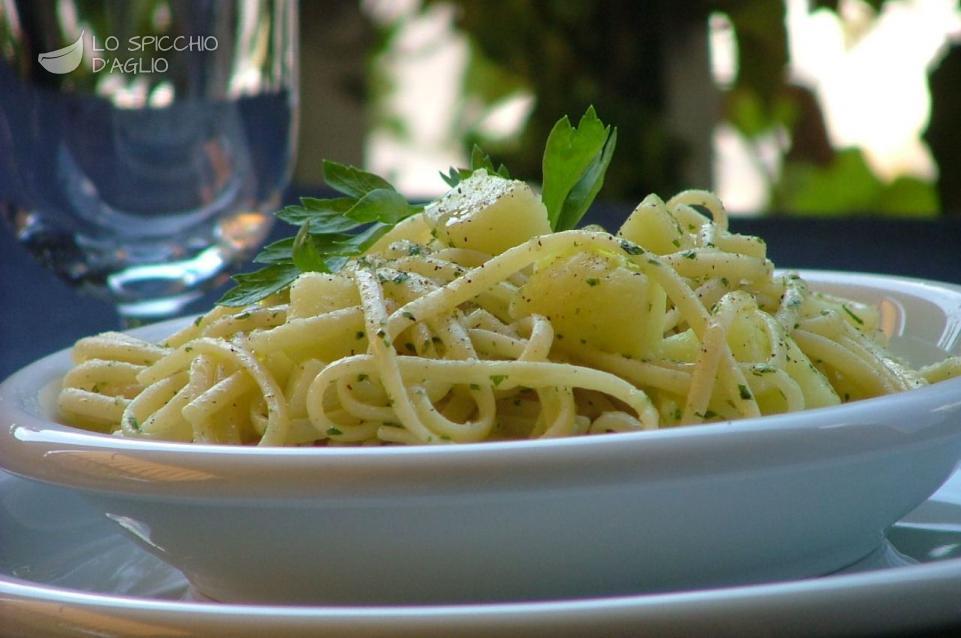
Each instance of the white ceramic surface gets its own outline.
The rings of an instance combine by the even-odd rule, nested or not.
[[[49,398],[37,395],[67,369],[67,353],[58,353],[15,374],[0,388],[0,464],[18,474],[80,489],[89,502],[154,553],[182,570],[200,591],[217,600],[287,603],[412,603],[570,598],[739,584],[822,575],[856,561],[880,545],[884,529],[920,503],[944,481],[961,455],[961,378],[891,397],[777,417],[670,430],[543,441],[494,443],[442,447],[256,449],[121,440],[57,425],[49,419]],[[803,273],[822,288],[882,305],[895,349],[923,363],[937,350],[961,351],[961,293],[952,286],[887,277],[833,273]],[[160,325],[146,331],[155,335],[172,327]]]
[[[189,638],[314,636],[341,637],[416,636],[422,638],[521,636],[527,637],[674,636],[750,637],[916,635],[920,631],[961,625],[961,477],[958,473],[936,495],[888,531],[895,549],[925,564],[917,564],[890,549],[852,567],[847,574],[809,580],[720,589],[700,589],[676,593],[544,602],[481,605],[372,607],[298,607],[231,605],[191,601],[182,575],[143,551],[68,490],[19,479],[0,471],[0,602],[0,633],[6,638],[94,636],[101,638],[140,636]]]

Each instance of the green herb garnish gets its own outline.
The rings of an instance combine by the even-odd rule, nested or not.
[[[383,178],[351,166],[325,160],[324,169],[326,184],[345,196],[325,199],[302,198],[299,205],[286,207],[277,213],[278,219],[299,227],[295,236],[275,242],[265,247],[253,261],[269,265],[258,271],[234,276],[237,285],[223,296],[217,303],[228,306],[247,306],[286,288],[304,271],[337,272],[348,257],[361,254],[400,221],[422,210],[422,206],[410,204]]]
[[[616,142],[617,130],[603,124],[597,116],[593,107],[589,107],[581,119],[577,127],[573,127],[566,116],[556,123],[548,137],[542,163],[543,181],[542,197],[553,230],[560,231],[572,229],[578,224],[603,185],[604,175],[612,157]]]
[[[472,150],[469,169],[459,169],[451,166],[448,174],[440,173],[442,179],[452,188],[456,186],[462,181],[470,177],[475,170],[484,169],[491,175],[497,175],[506,179],[512,179],[508,170],[502,163],[496,170],[491,159],[476,143]]]
[[[847,307],[847,305],[842,304],[842,308],[846,314],[852,318],[857,324],[862,325],[864,324],[864,321],[857,315]]]
[[[266,245],[253,261],[267,266],[259,270],[233,276],[236,286],[225,293],[217,304],[234,307],[249,306],[285,289],[303,272],[338,272],[350,257],[360,256],[398,223],[423,210],[424,206],[409,203],[387,180],[358,168],[325,160],[323,165],[326,184],[343,196],[332,198],[301,198],[299,205],[289,206],[275,213],[280,220],[298,227],[296,235]],[[579,223],[601,188],[616,144],[616,129],[602,123],[590,106],[574,128],[566,116],[556,123],[547,139],[542,164],[542,197],[552,229],[558,231],[572,229]],[[510,180],[510,174],[503,164],[496,167],[488,155],[476,145],[472,151],[469,169],[452,168],[441,177],[453,188],[478,169]],[[407,276],[393,279],[394,283],[403,283]]]

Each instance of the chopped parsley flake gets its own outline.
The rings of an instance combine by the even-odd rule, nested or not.
[[[848,308],[847,305],[842,304],[842,308],[848,316],[850,316],[857,324],[862,325],[864,324],[864,321],[857,315]]]

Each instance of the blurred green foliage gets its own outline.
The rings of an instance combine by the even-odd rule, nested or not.
[[[660,8],[653,15],[647,2],[535,2],[455,0],[458,26],[469,36],[473,52],[463,91],[491,103],[519,87],[530,87],[536,97],[536,105],[521,136],[505,142],[492,142],[469,130],[464,141],[468,148],[478,142],[492,154],[502,158],[514,174],[528,178],[539,177],[542,145],[560,114],[578,115],[593,103],[604,120],[617,124],[619,140],[616,158],[607,172],[604,192],[606,197],[637,199],[650,192],[666,192],[681,184],[681,166],[686,152],[681,142],[669,133],[665,121],[665,97],[663,89],[663,50],[661,39],[666,20],[688,20],[686,2]]]
[[[536,177],[539,173],[539,150],[558,114],[583,112],[587,105],[595,104],[602,118],[619,126],[620,143],[605,184],[604,198],[636,200],[651,192],[670,194],[693,185],[683,183],[683,166],[691,151],[668,127],[664,72],[668,39],[706,26],[709,15],[719,11],[729,18],[737,34],[738,74],[723,96],[717,118],[733,125],[749,145],[777,131],[785,131],[792,142],[783,159],[779,177],[770,177],[768,210],[786,213],[829,214],[870,212],[904,215],[932,215],[941,209],[941,200],[952,203],[950,212],[961,213],[957,189],[947,178],[961,171],[958,145],[930,143],[943,178],[938,185],[905,176],[889,183],[877,178],[858,149],[832,149],[816,98],[807,90],[790,84],[787,77],[788,49],[784,3],[776,0],[693,0],[677,4],[668,0],[549,1],[489,0],[426,0],[425,6],[443,2],[457,7],[457,27],[469,36],[472,55],[463,91],[490,103],[520,87],[530,87],[537,103],[520,138],[495,144],[469,129],[464,134],[465,149],[478,142],[521,177]],[[961,80],[956,70],[951,77],[932,84],[932,102],[958,103]],[[814,0],[812,8],[838,11],[838,0]],[[961,130],[956,121],[941,124],[943,135]],[[878,11],[887,0],[867,0]]]
[[[838,151],[827,166],[798,162],[789,162],[785,164],[778,187],[777,199],[786,211],[810,214],[841,214],[853,212],[866,212],[912,216],[924,216],[938,209],[937,197],[932,185],[916,178],[899,177],[890,182],[883,182],[872,172],[859,149],[849,148]]]

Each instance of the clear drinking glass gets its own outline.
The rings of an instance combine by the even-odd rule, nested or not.
[[[174,316],[188,303],[224,280],[234,265],[247,259],[265,239],[294,161],[298,101],[296,0],[0,0],[0,212],[33,255],[74,287],[114,301],[126,325]]]

